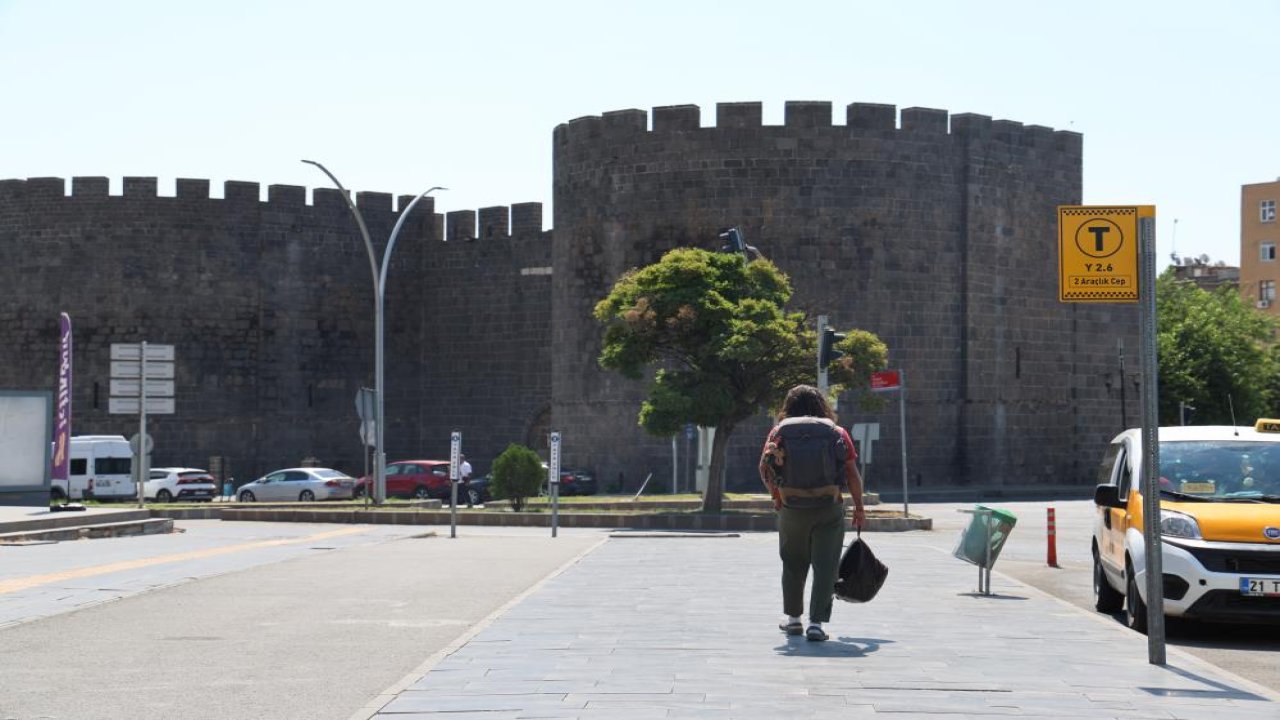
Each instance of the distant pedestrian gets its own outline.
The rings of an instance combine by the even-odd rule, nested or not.
[[[784,620],[778,627],[789,635],[805,635],[808,640],[821,641],[829,638],[822,625],[830,620],[834,589],[843,543],[845,506],[840,486],[846,487],[854,504],[853,525],[860,529],[865,521],[861,478],[857,468],[853,443],[847,431],[835,424],[835,416],[823,394],[815,387],[800,384],[788,391],[777,423],[768,434],[759,463],[759,474],[779,514],[779,548],[781,560]],[[814,574],[809,601],[809,623],[807,629],[800,619],[804,606],[804,586],[811,566]]]
[[[472,467],[470,463],[466,461],[466,456],[460,453],[459,478],[462,486],[461,491],[465,499],[468,508],[473,508],[469,487],[469,483],[472,473]]]

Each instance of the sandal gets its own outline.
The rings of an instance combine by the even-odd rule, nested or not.
[[[812,641],[824,641],[828,640],[828,635],[822,628],[811,624],[805,632],[806,639]]]
[[[803,624],[798,621],[789,623],[785,622],[779,624],[778,628],[787,634],[787,635],[796,636],[803,634]]]

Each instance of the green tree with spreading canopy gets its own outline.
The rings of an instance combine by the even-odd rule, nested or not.
[[[1241,424],[1251,424],[1259,417],[1274,416],[1273,403],[1279,398],[1280,382],[1274,335],[1277,326],[1275,320],[1255,310],[1243,301],[1236,287],[1223,287],[1211,292],[1200,288],[1193,282],[1177,280],[1170,268],[1157,279],[1157,331],[1159,382],[1159,422],[1163,425],[1179,425],[1180,401],[1194,406],[1194,424],[1232,424],[1232,404],[1236,421]]]
[[[683,247],[666,253],[659,262],[624,274],[595,308],[594,317],[605,326],[600,366],[639,380],[650,366],[658,366],[648,394],[639,411],[639,425],[654,436],[667,437],[688,423],[715,427],[707,491],[703,499],[703,511],[718,512],[722,509],[726,449],[734,428],[763,408],[776,408],[793,385],[815,382],[817,337],[803,314],[785,309],[792,292],[787,276],[765,258],[744,263],[741,255]],[[835,346],[844,353],[828,367],[832,390],[867,388],[871,372],[887,366],[887,347],[873,333],[853,330]]]

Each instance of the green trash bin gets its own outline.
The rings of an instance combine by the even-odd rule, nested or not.
[[[996,560],[1017,520],[1014,514],[1006,510],[989,508],[976,504],[969,526],[962,533],[953,554],[955,557],[989,570]],[[990,523],[990,556],[986,553],[988,538],[988,523]]]

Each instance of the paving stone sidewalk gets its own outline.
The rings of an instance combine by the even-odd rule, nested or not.
[[[977,595],[977,571],[914,533],[871,535],[865,538],[891,569],[887,584],[875,601],[861,606],[837,602],[828,642],[816,643],[780,634],[780,568],[774,534],[721,537],[611,539],[507,611],[388,703],[376,715],[377,720],[568,718],[622,720],[697,718],[949,718],[1013,717],[1218,720],[1280,718],[1280,701],[1271,692],[1172,649],[1166,668],[1147,664],[1146,638],[995,573],[991,597]]]

